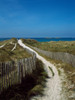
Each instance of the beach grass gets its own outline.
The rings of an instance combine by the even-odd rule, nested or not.
[[[58,71],[59,76],[61,76],[61,72],[62,73],[60,69],[63,69],[66,76],[70,83],[70,85],[75,85],[75,67],[74,67],[67,63],[61,62],[63,61],[57,60],[51,59],[51,58],[44,55],[38,52],[41,56],[43,56],[46,60],[51,62],[51,63],[55,65]],[[75,89],[74,86],[71,90],[73,91]],[[51,67],[50,70],[52,71]],[[54,74],[53,73],[53,75],[54,75]]]
[[[17,39],[16,38],[12,38],[7,40],[1,41],[0,42],[0,46],[4,44],[9,44],[11,42],[16,43],[17,41]]]
[[[69,53],[75,55],[75,41],[60,41],[54,42],[56,41],[44,42],[39,42],[35,40],[29,39],[22,39],[23,42],[29,44],[30,45],[38,48],[46,51],[57,52],[64,52]]]
[[[51,67],[49,66],[50,71],[52,72],[52,76],[54,76],[54,73]]]
[[[5,43],[4,47],[0,48],[0,62],[2,62],[14,60],[25,58],[32,56],[31,54],[30,54],[23,48],[18,44],[16,39],[11,39],[9,40],[3,41],[2,43],[4,44]],[[14,51],[13,49],[15,47]],[[15,46],[16,43],[16,47]],[[1,42],[0,41],[0,43],[1,43]],[[10,43],[11,42],[13,43]],[[12,51],[12,50],[13,50],[13,51]]]
[[[67,79],[69,80],[70,84],[72,85],[73,84],[74,85],[75,84],[75,67],[73,67],[72,65],[69,64],[61,61],[61,60],[56,60],[42,54],[34,49],[36,52],[45,58],[46,60],[50,61],[51,63],[55,65],[58,71],[59,76],[61,76],[61,73],[62,73],[60,69],[63,69],[66,75]],[[53,42],[52,44],[54,43],[57,43],[58,46],[58,43],[62,46],[64,46],[66,44],[68,49],[70,49],[70,52],[67,52],[72,54],[74,54],[75,51],[75,41],[71,41],[69,42],[69,41],[67,41],[66,42],[65,41],[63,42],[63,41],[59,41],[59,42]],[[34,46],[39,48],[46,48],[45,50],[46,50],[46,51],[49,50],[47,49],[48,46],[45,46],[47,44],[48,45],[48,43],[44,43],[42,42],[42,43],[37,43],[38,46],[35,46],[36,45],[36,43],[32,45],[29,45],[29,44],[25,43],[28,46],[33,49]],[[64,49],[64,52],[66,52],[67,49]],[[71,46],[73,46],[73,48],[71,49]],[[73,91],[75,88],[72,88]],[[74,52],[71,51],[74,51]],[[41,45],[41,44],[43,44]],[[43,47],[42,46],[43,45]],[[72,49],[74,49],[72,50]],[[39,44],[39,45],[38,44]],[[54,44],[55,45],[55,44]],[[44,46],[45,46],[45,47]],[[59,47],[58,47],[59,48]],[[51,70],[51,69],[50,69]]]

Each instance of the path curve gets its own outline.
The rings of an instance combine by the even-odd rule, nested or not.
[[[37,58],[41,60],[45,66],[45,70],[47,71],[49,77],[52,77],[47,79],[46,87],[44,91],[44,93],[45,95],[41,97],[42,96],[36,96],[31,99],[32,100],[67,100],[63,97],[65,96],[61,96],[62,86],[60,78],[58,74],[58,72],[55,66],[48,61],[37,53],[37,52],[32,49],[24,44],[21,40],[18,40],[18,44],[24,48],[26,48],[31,51],[35,53]],[[52,76],[52,72],[50,71],[49,67],[53,70],[54,74],[54,76]]]

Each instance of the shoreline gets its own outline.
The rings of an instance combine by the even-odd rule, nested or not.
[[[39,42],[45,42],[56,41],[54,42],[59,41],[75,41],[75,38],[65,38],[67,37],[63,38],[27,38],[23,37],[21,38],[28,39],[33,39]],[[0,38],[0,42],[3,41],[11,39],[12,38]],[[18,39],[21,39],[19,38],[15,37]]]

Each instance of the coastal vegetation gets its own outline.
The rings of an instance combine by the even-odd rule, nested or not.
[[[30,54],[17,43],[17,39],[13,38],[14,39],[7,40],[2,42],[0,42],[0,45],[4,45],[2,48],[0,48],[0,62],[4,62],[5,61],[17,60],[17,59],[26,58],[31,56],[31,54]],[[4,44],[5,44],[5,45]]]
[[[71,65],[67,63],[63,63],[62,61],[58,60],[51,59],[51,58],[39,53],[41,55],[47,60],[54,64],[56,66],[58,70],[58,74],[61,75],[61,70],[59,69],[63,69],[67,77],[71,82],[73,84],[75,84],[75,68],[71,66]],[[49,66],[49,68],[50,68],[50,67]]]
[[[52,76],[54,76],[54,73],[51,67],[49,66],[50,71],[52,72]]]
[[[16,38],[12,38],[7,40],[1,41],[0,40],[0,45],[7,44],[11,42],[16,43],[17,41],[17,39]]]
[[[62,76],[62,74],[64,71],[65,75],[65,76],[62,83],[63,85],[64,87],[65,85],[65,89],[63,89],[64,92],[64,90],[69,93],[69,96],[71,92],[72,94],[72,91],[75,95],[75,67],[74,67],[67,63],[63,63],[62,61],[58,60],[51,59],[51,58],[46,56],[42,54],[37,51],[38,53],[48,61],[55,65],[58,71],[58,74],[61,78]],[[54,73],[50,67],[49,65],[50,72],[51,71],[53,74],[54,77]],[[73,98],[71,99],[71,97],[69,100],[75,100]],[[62,71],[63,69],[63,72]],[[63,88],[63,87],[62,86],[62,88]]]
[[[63,73],[62,70],[63,70],[66,76],[65,75],[64,80],[62,84],[65,86],[66,91],[68,91],[68,93],[73,93],[71,92],[75,93],[75,67],[74,67],[70,64],[63,62],[60,60],[56,60],[51,58],[47,56],[42,53],[38,52],[37,48],[36,51],[35,48],[32,47],[35,47],[40,48],[40,49],[48,51],[57,52],[65,52],[75,55],[75,41],[65,41],[51,42],[42,42],[32,43],[32,46],[29,42],[28,44],[24,42],[23,38],[22,40],[26,45],[27,45],[35,50],[35,51],[43,57],[48,61],[49,61],[55,65],[58,71],[59,76],[61,77],[62,73]],[[73,100],[73,98],[71,99],[70,97],[70,100]],[[49,69],[51,70],[50,66]],[[65,79],[66,77],[66,81]],[[54,73],[53,74],[54,76]]]
[[[38,48],[46,51],[59,52],[65,52],[75,55],[75,41],[60,41],[54,42],[56,41],[44,42],[39,42],[35,40],[29,39],[22,39],[23,42],[26,43],[30,45]]]
[[[44,87],[46,87],[46,79],[49,78],[46,71],[45,71],[43,63],[39,60],[37,58],[36,63],[36,69],[32,71],[34,72],[28,75],[26,75],[26,77],[22,79],[22,83],[21,84],[13,85],[13,86],[8,88],[7,90],[3,91],[1,95],[0,94],[0,99],[3,100],[30,100],[30,98],[35,96],[37,95],[41,95],[43,96]],[[63,72],[61,71],[63,70],[66,76],[67,81],[66,79],[65,81],[65,77],[63,82],[62,84],[65,86],[66,91],[71,92],[71,93],[75,91],[75,68],[70,65],[70,64],[63,62],[59,60],[52,59],[49,57],[43,54],[42,54],[36,50],[34,49],[36,52],[48,61],[56,66],[58,73],[58,74],[61,78]],[[65,42],[66,41],[62,42],[61,41],[57,42],[39,42],[35,40],[27,39],[21,39],[25,44],[33,49],[33,47],[36,47],[47,51],[60,52],[67,52],[73,54],[74,54],[75,46],[74,41],[68,42],[69,41]],[[1,48],[0,49],[1,50],[0,59],[1,59],[0,61],[14,60],[18,59],[33,56],[30,54],[17,43],[17,41],[15,41],[13,42],[9,40],[9,43],[7,40],[7,43]],[[49,70],[52,72],[52,76],[55,76],[55,74],[50,66],[49,65]],[[6,56],[5,58],[1,58],[4,57],[5,54]],[[2,43],[1,45],[5,44],[1,42]],[[69,51],[67,50],[70,49]],[[13,38],[12,40],[14,40]],[[66,48],[65,46],[66,44]],[[2,56],[1,54],[3,54]],[[70,100],[72,100],[71,98]],[[62,45],[59,45],[60,44]]]
[[[46,85],[46,79],[49,78],[46,71],[45,72],[44,66],[42,62],[43,61],[41,61],[37,59],[36,61],[36,65],[34,66],[37,68],[34,68],[33,72],[29,74],[25,74],[25,77],[23,77],[21,83],[14,84],[10,86],[6,89],[3,89],[3,93],[2,91],[0,95],[0,100],[28,100],[32,97],[36,95],[43,95],[44,88]],[[23,48],[18,44],[17,39],[14,38],[9,40],[3,41],[1,41],[0,44],[0,62],[4,62],[17,60],[25,58],[28,58],[32,56],[31,54],[26,51],[27,50]],[[16,80],[16,76],[15,78],[14,76],[15,79],[12,81]],[[32,41],[31,43],[33,44]]]

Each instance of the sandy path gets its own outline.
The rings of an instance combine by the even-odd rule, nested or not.
[[[15,42],[13,49],[10,51],[14,51],[16,48],[17,44]]]
[[[0,45],[0,48],[2,48],[6,45],[4,43],[1,47]]]
[[[19,45],[23,47],[24,48],[26,48],[35,53],[37,58],[39,59],[44,63],[45,67],[46,70],[49,76],[50,77],[52,77],[47,79],[46,87],[44,93],[45,95],[41,97],[42,96],[37,96],[32,98],[31,100],[66,100],[63,95],[61,97],[62,86],[60,78],[58,74],[58,72],[55,66],[49,62],[45,59],[32,49],[27,46],[24,44],[23,44],[21,40],[18,40]],[[53,71],[54,72],[54,76],[53,77],[51,70],[50,72],[49,65],[50,67]]]

